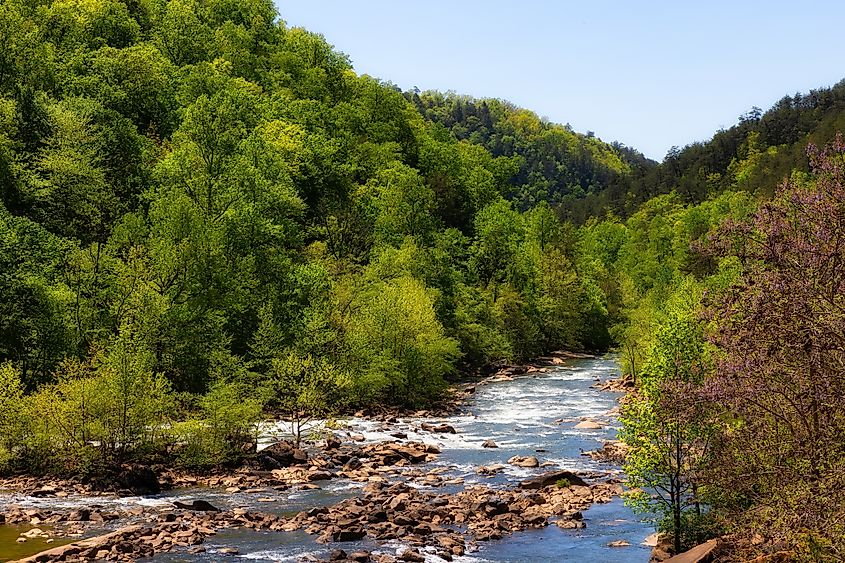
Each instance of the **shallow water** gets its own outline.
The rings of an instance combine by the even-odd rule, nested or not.
[[[30,556],[48,549],[71,543],[71,539],[55,539],[48,543],[45,538],[28,538],[26,542],[20,544],[16,541],[21,533],[25,532],[33,528],[33,526],[2,525],[0,528],[0,561],[13,560]],[[38,528],[49,532],[52,528],[48,526],[38,526]]]
[[[391,432],[405,431],[409,439],[439,444],[441,453],[433,464],[405,469],[409,471],[442,469],[446,476],[462,477],[467,484],[478,483],[506,486],[545,469],[525,469],[507,465],[505,460],[515,455],[532,455],[566,469],[619,474],[619,468],[602,464],[580,455],[582,451],[596,448],[616,435],[619,423],[607,412],[617,406],[618,394],[592,389],[593,382],[617,376],[617,365],[612,358],[569,360],[545,373],[481,385],[462,415],[434,420],[450,423],[459,433],[438,435],[419,430],[420,419],[405,419],[388,427],[378,422],[350,419],[346,433],[364,435],[367,441],[392,440]],[[454,560],[458,562],[523,562],[528,561],[647,562],[651,551],[640,544],[654,529],[639,520],[618,498],[606,505],[595,505],[584,513],[586,529],[562,530],[553,525],[539,530],[518,533],[499,541],[482,544],[479,551]],[[156,556],[154,562],[215,561],[221,557],[214,552],[222,546],[239,548],[239,559],[254,561],[296,561],[306,555],[325,555],[337,546],[351,552],[362,547],[395,554],[405,548],[399,544],[382,546],[366,541],[320,546],[305,533],[259,532],[248,530],[227,530],[206,540],[204,554],[173,553]],[[228,494],[221,490],[203,488],[175,491],[155,496],[118,499],[87,499],[89,503],[130,507],[137,504],[169,506],[172,500],[205,499],[220,507],[241,507],[282,514],[334,503],[358,493],[364,484],[341,479],[322,483],[323,489],[308,491],[269,491],[265,494]],[[0,501],[35,506],[77,505],[86,503],[86,499],[38,499],[0,496]],[[584,416],[607,424],[601,430],[575,430],[574,425]],[[479,465],[505,464],[507,469],[491,478],[476,474]],[[631,547],[610,548],[608,542],[625,539]],[[484,448],[480,445],[489,438],[495,441],[499,448]],[[256,502],[259,497],[273,498],[274,502]],[[450,487],[438,487],[438,491],[448,491]],[[430,561],[443,561],[432,556]]]

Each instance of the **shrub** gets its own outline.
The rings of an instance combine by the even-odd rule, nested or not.
[[[214,383],[208,393],[199,399],[200,418],[191,418],[173,425],[171,431],[178,448],[178,463],[184,467],[197,468],[235,464],[241,461],[246,454],[255,451],[259,423],[262,413],[262,403],[245,386],[220,379]]]

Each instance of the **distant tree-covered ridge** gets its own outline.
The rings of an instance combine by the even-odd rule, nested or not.
[[[516,173],[509,179],[506,196],[520,208],[527,209],[543,201],[556,204],[580,200],[588,194],[598,193],[639,167],[649,168],[655,164],[636,151],[619,144],[607,144],[598,139],[590,132],[583,134],[576,133],[570,127],[551,123],[538,117],[535,113],[499,99],[480,99],[448,93],[414,91],[405,94],[426,119],[447,129],[456,139],[465,140],[484,147],[494,156],[510,158],[516,165]]]
[[[845,80],[834,86],[785,96],[766,112],[756,107],[740,117],[735,126],[719,131],[708,141],[692,143],[682,148],[673,147],[658,166],[633,166],[630,174],[616,176],[603,190],[589,192],[581,199],[565,203],[564,215],[580,222],[591,216],[604,216],[608,210],[626,217],[636,211],[644,202],[658,195],[675,192],[687,203],[698,203],[729,190],[740,190],[748,192],[759,198],[770,198],[780,182],[794,171],[809,173],[810,164],[805,151],[809,143],[821,146],[832,141],[838,132],[845,130]]]

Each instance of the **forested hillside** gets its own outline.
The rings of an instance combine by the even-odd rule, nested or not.
[[[606,349],[615,308],[604,272],[544,201],[521,213],[505,197],[521,165],[427,123],[395,87],[354,73],[347,59],[317,35],[282,24],[270,0],[8,1],[0,6],[0,175],[0,362],[3,366],[1,463],[74,468],[87,460],[125,458],[165,443],[189,444],[184,463],[213,463],[233,457],[262,411],[320,414],[368,404],[424,405],[439,396],[448,377],[499,360],[518,360],[553,349]]]

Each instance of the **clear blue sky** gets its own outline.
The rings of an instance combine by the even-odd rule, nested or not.
[[[591,130],[606,141],[618,140],[660,161],[671,146],[710,138],[717,129],[734,125],[738,116],[756,105],[765,110],[784,95],[837,83],[845,74],[845,1],[711,1],[591,0],[571,1],[511,0],[430,0],[423,2],[376,0],[276,0],[283,19],[291,26],[301,26],[324,35],[330,43],[350,57],[357,71],[395,83],[402,88],[450,90],[479,97],[501,97],[559,123],[570,123],[578,132]]]

